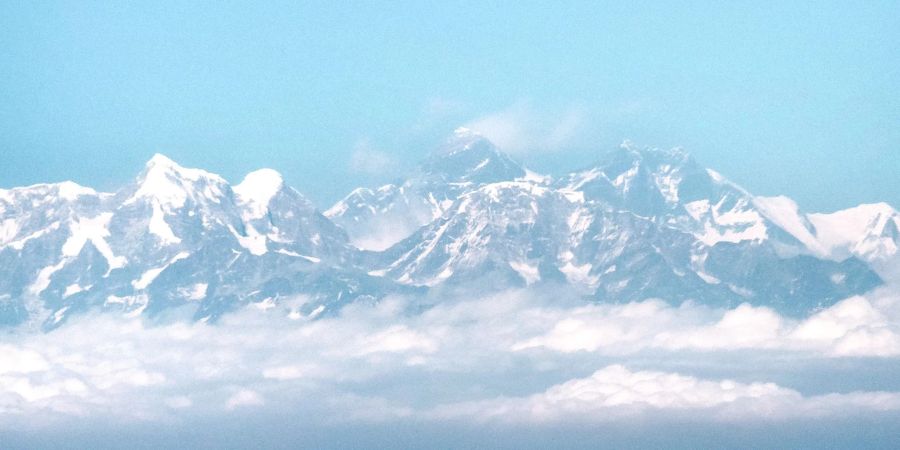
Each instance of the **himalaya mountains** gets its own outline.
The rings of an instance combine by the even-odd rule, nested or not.
[[[788,314],[803,314],[900,277],[900,214],[886,203],[865,205],[829,214],[806,214],[788,197],[756,197],[679,150],[640,149],[627,142],[587,169],[554,178],[526,170],[477,133],[460,128],[402,183],[357,189],[323,213],[269,168],[251,173],[237,186],[204,170],[184,168],[162,155],[155,155],[133,182],[114,193],[101,193],[69,182],[0,190],[0,324],[55,328],[73,316],[93,309],[152,317],[185,316],[208,322],[238,308],[276,309],[299,321],[334,313],[350,302],[374,302],[390,294],[423,296],[458,289],[480,292],[517,287],[564,289],[593,302],[624,302],[657,297],[671,302],[691,301],[725,307],[747,302],[771,307]]]

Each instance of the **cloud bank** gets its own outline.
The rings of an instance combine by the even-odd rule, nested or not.
[[[435,417],[474,417],[485,420],[540,422],[571,420],[586,422],[602,422],[638,416],[649,411],[682,413],[686,412],[717,422],[766,419],[805,418],[825,416],[863,414],[900,409],[900,392],[855,392],[844,394],[831,394],[807,397],[794,390],[785,388],[770,382],[741,383],[730,380],[709,380],[673,373],[649,371],[632,371],[620,365],[612,365],[597,371],[585,378],[571,380],[551,387],[542,393],[520,398],[502,398],[442,407],[435,413]]]
[[[0,345],[0,417],[50,422],[68,417],[107,415],[123,421],[159,420],[184,414],[223,414],[242,409],[295,406],[328,412],[329,420],[373,417],[353,404],[371,402],[380,404],[378,416],[436,418],[452,415],[532,421],[579,415],[583,418],[608,416],[608,409],[702,410],[714,417],[769,415],[802,414],[840,415],[853,410],[898,409],[898,393],[876,391],[805,396],[793,388],[762,379],[742,381],[703,378],[676,372],[631,368],[666,364],[691,356],[714,362],[717,355],[741,350],[755,355],[775,373],[784,358],[823,360],[871,358],[894,360],[900,353],[900,333],[895,296],[853,297],[802,320],[786,319],[770,309],[745,305],[727,311],[689,304],[674,306],[655,300],[627,304],[570,306],[548,301],[530,291],[511,291],[482,298],[448,301],[415,313],[420,306],[414,299],[390,298],[376,305],[353,305],[339,316],[315,321],[290,320],[278,308],[261,311],[253,307],[226,318],[222,324],[182,323],[155,324],[108,315],[85,316],[49,334],[12,333]],[[443,394],[433,396],[431,376],[443,380]],[[508,377],[510,385],[497,386],[492,377]],[[403,395],[381,385],[403,384]],[[566,365],[583,372],[575,377]],[[517,386],[517,377],[531,380]]]
[[[149,321],[110,315],[84,316],[46,335],[20,331],[4,334],[0,346],[0,433],[23,425],[58,430],[87,419],[123,424],[167,423],[239,415],[292,414],[323,424],[442,423],[447,420],[476,424],[495,423],[516,424],[601,423],[628,418],[649,421],[674,415],[708,423],[863,417],[900,413],[900,383],[869,375],[874,364],[893,374],[900,365],[900,319],[897,296],[886,290],[846,300],[803,319],[790,319],[766,308],[743,305],[727,311],[689,303],[674,306],[658,300],[621,304],[577,304],[524,289],[476,298],[447,299],[433,306],[411,299],[394,296],[374,305],[350,305],[339,316],[312,321],[289,319],[279,307],[263,310],[251,307],[227,317],[219,324]],[[828,383],[799,381],[826,376]]]

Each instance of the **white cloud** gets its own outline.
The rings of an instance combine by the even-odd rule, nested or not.
[[[297,304],[288,299],[265,311],[250,307],[225,317],[221,324],[179,323],[152,324],[112,315],[82,316],[47,334],[13,333],[0,346],[0,430],[15,417],[39,424],[70,416],[128,422],[217,415],[253,406],[253,412],[301,410],[322,421],[363,420],[437,419],[448,416],[519,421],[552,420],[579,415],[599,421],[613,410],[639,414],[655,411],[679,411],[708,421],[726,417],[799,417],[897,410],[896,392],[855,392],[861,385],[872,391],[867,357],[894,362],[899,355],[900,317],[896,296],[853,297],[801,320],[784,317],[769,309],[744,305],[726,311],[692,304],[673,306],[658,300],[620,304],[586,304],[557,293],[550,298],[532,290],[516,290],[473,298],[440,298],[431,308],[403,297],[389,297],[375,304],[353,304],[336,317],[290,320],[285,313]],[[798,380],[796,372],[786,376],[784,361],[817,361],[814,380],[831,366],[843,385],[811,388],[822,395],[802,395],[809,386],[793,386],[783,380]],[[735,365],[723,362],[737,350],[752,363]],[[691,372],[694,363],[723,376]],[[379,413],[365,410],[363,405],[374,405]],[[852,376],[845,376],[848,365],[855,368]]]
[[[375,175],[383,175],[390,174],[396,171],[399,166],[398,161],[391,155],[374,147],[368,139],[359,139],[355,145],[350,160],[350,170],[356,173]]]
[[[672,349],[704,349],[702,350],[753,348],[770,348],[784,344],[778,339],[784,331],[784,319],[771,309],[763,307],[754,307],[748,304],[743,304],[734,309],[726,311],[715,324],[691,327],[687,329],[672,332],[662,331],[656,336],[652,345]]]
[[[359,347],[358,354],[363,355],[382,352],[401,353],[412,351],[420,351],[426,353],[433,353],[437,348],[437,344],[426,335],[411,330],[407,327],[402,325],[395,325],[366,337]]]
[[[593,305],[562,312],[548,310],[548,318],[553,317],[548,331],[513,344],[512,350],[544,348],[567,353],[582,351],[598,352],[606,354],[626,354],[648,349],[715,351],[746,349],[812,352],[824,356],[875,356],[888,357],[900,355],[900,323],[896,320],[889,320],[864,297],[851,297],[800,321],[782,317],[771,309],[743,304],[732,310],[717,311],[693,306],[674,308],[660,301],[650,301],[620,305]]]
[[[584,131],[587,112],[582,106],[572,106],[561,112],[539,113],[526,102],[519,102],[503,110],[485,115],[469,122],[463,126],[479,132],[505,151],[514,154],[520,154],[558,151],[571,144]]]
[[[264,378],[277,380],[281,381],[299,379],[305,377],[312,376],[316,373],[317,369],[315,366],[309,365],[283,365],[264,369],[262,373]]]
[[[813,346],[829,345],[828,353],[838,356],[893,356],[900,355],[900,336],[897,331],[898,325],[896,321],[891,321],[880,311],[873,306],[868,299],[858,296],[843,301],[810,317],[797,326],[790,336],[793,340]]]
[[[264,404],[264,400],[257,392],[247,389],[242,389],[235,393],[227,399],[226,405],[228,409],[234,409],[249,406],[258,406]]]
[[[798,392],[769,382],[742,383],[731,380],[710,380],[673,373],[650,371],[632,371],[620,365],[612,365],[596,371],[588,377],[570,380],[551,387],[541,393],[525,397],[501,398],[442,406],[431,413],[437,418],[466,417],[487,420],[542,422],[566,420],[587,421],[607,421],[652,411],[681,412],[694,409],[696,416],[717,420],[772,419],[782,417],[838,416],[846,414],[863,414],[874,411],[900,411],[900,393],[888,392],[839,394],[805,397]]]
[[[47,361],[39,352],[6,344],[0,344],[0,374],[15,373],[28,373],[46,370],[50,367]]]
[[[355,236],[351,239],[351,243],[355,246],[361,249],[380,251],[385,250],[396,243],[413,234],[422,225],[417,221],[411,220],[410,217],[399,214],[396,217],[389,214],[383,214],[373,218],[367,223],[365,233]]]

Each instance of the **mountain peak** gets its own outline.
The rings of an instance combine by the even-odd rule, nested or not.
[[[684,163],[692,160],[691,154],[682,147],[678,146],[668,149],[663,149],[655,147],[643,147],[639,146],[629,139],[624,139],[619,146],[620,151],[623,151],[636,159],[647,160],[651,160],[655,162]]]
[[[74,200],[83,195],[92,196],[98,195],[94,189],[82,186],[72,181],[64,181],[56,184],[60,197],[61,197],[67,200]]]
[[[524,170],[506,154],[501,151],[490,141],[486,137],[475,131],[461,126],[439,147],[431,155],[421,168],[427,173],[441,176],[442,178],[461,181],[486,182],[509,180],[525,176]]]
[[[218,175],[199,169],[185,168],[161,153],[156,153],[145,165],[145,170],[138,176],[136,192],[124,203],[129,204],[140,198],[155,198],[162,204],[178,208],[184,205],[187,198],[195,196],[193,191],[199,191],[197,194],[210,198],[222,196],[223,187],[228,183]]]
[[[640,148],[631,140],[626,138],[620,143],[619,147],[620,149],[635,152],[639,152]]]
[[[165,155],[160,153],[155,153],[145,165],[145,167],[150,168],[158,167],[173,168],[182,168],[177,163]]]
[[[268,168],[263,168],[251,172],[246,175],[241,183],[235,189],[241,186],[251,187],[252,186],[267,186],[272,189],[279,189],[283,184],[283,177],[278,171]]]
[[[899,213],[893,206],[886,202],[877,202],[875,203],[864,203],[848,209],[854,211],[855,214],[868,215],[868,216],[887,215],[894,215]]]
[[[184,167],[165,155],[160,153],[155,153],[145,165],[145,169],[142,175],[145,178],[152,173],[165,173],[169,175],[194,181],[202,179],[213,179],[217,181],[226,182],[218,175],[201,169],[189,168]]]
[[[483,135],[471,129],[462,127],[456,129],[434,153],[438,157],[447,157],[472,150],[482,150],[497,151],[495,145],[491,142]]]
[[[64,181],[56,183],[44,183],[21,187],[15,187],[11,189],[0,189],[0,201],[10,203],[14,203],[17,196],[35,196],[45,198],[57,198],[68,201],[74,201],[83,196],[88,196],[109,195],[99,193],[93,189],[88,187],[82,186],[72,181]]]
[[[248,207],[248,216],[252,218],[259,218],[265,215],[271,200],[284,186],[283,178],[279,172],[271,169],[260,169],[247,174],[242,182],[233,188],[233,192],[237,195],[239,201]]]
[[[463,145],[479,141],[483,141],[492,146],[494,145],[485,135],[473,129],[465,127],[457,127],[445,142],[445,146]]]
[[[459,137],[463,137],[470,136],[474,135],[481,136],[479,133],[469,128],[465,127],[459,127],[454,130],[454,136]]]
[[[659,181],[680,179],[689,174],[701,174],[706,176],[702,167],[681,147],[662,149],[654,147],[640,147],[630,140],[625,139],[618,148],[602,154],[598,162],[584,173],[603,173],[615,186],[630,187],[630,183],[624,182],[636,177],[648,177]],[[681,174],[673,178],[671,176],[677,172]]]

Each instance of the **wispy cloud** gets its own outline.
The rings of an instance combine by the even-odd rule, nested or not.
[[[355,173],[373,175],[388,175],[392,174],[398,170],[399,164],[394,156],[373,146],[371,142],[367,139],[360,139],[355,143],[353,151],[350,158],[350,170]]]
[[[465,124],[465,127],[478,131],[504,150],[513,154],[521,154],[558,151],[573,143],[585,132],[588,123],[586,107],[574,105],[560,111],[548,112],[544,110],[539,111],[531,106],[528,101],[520,101],[502,110],[479,117]]]

